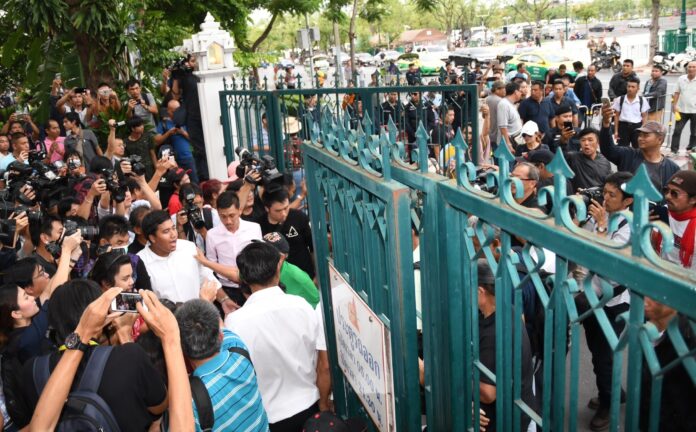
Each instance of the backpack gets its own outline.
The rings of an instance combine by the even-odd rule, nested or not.
[[[82,431],[121,432],[118,424],[109,406],[97,392],[103,376],[105,366],[112,351],[112,346],[94,347],[88,361],[81,376],[78,384],[69,394],[62,411],[61,416],[55,430],[59,432]],[[38,396],[42,392],[50,376],[49,354],[36,358],[33,367],[33,379]]]
[[[639,100],[639,110],[642,115],[642,111],[644,99],[642,96],[638,96]],[[620,104],[619,111],[621,111],[623,106],[624,101],[626,96],[624,95],[623,94],[620,98]]]
[[[193,402],[198,412],[199,424],[203,432],[207,432],[212,431],[214,424],[214,413],[211,399],[207,389],[202,381],[199,377],[190,374],[189,379],[192,394]],[[227,350],[232,353],[237,353],[243,356],[251,363],[251,360],[248,351],[240,347],[231,347]]]
[[[0,376],[3,395],[6,409],[13,425],[20,429],[29,424],[33,413],[26,405],[18,393],[22,387],[21,373],[22,369],[22,365],[17,357],[2,353],[0,356]],[[9,426],[6,422],[5,427]]]

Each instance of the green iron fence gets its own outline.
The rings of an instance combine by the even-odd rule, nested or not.
[[[451,142],[456,150],[456,177],[451,179],[429,172],[427,156],[434,144],[421,121],[411,149],[393,120],[378,128],[368,112],[359,121],[340,105],[325,103],[318,122],[307,120],[308,135],[300,147],[307,182],[309,204],[333,377],[335,405],[339,415],[368,415],[339,366],[328,262],[340,271],[390,331],[394,411],[390,427],[402,431],[418,431],[424,422],[431,431],[478,430],[480,398],[477,385],[484,374],[496,384],[497,431],[519,431],[521,415],[528,415],[544,430],[577,430],[579,399],[580,325],[591,316],[596,317],[614,356],[610,430],[639,430],[640,415],[647,415],[650,431],[658,430],[663,377],[671,369],[681,366],[696,386],[696,347],[692,344],[696,326],[696,274],[661,260],[649,242],[656,229],[669,245],[673,238],[667,226],[648,218],[648,202],[661,200],[643,167],[626,187],[635,200],[632,212],[622,212],[633,234],[628,244],[617,244],[576,227],[575,220],[584,220],[587,208],[579,196],[566,196],[566,183],[573,175],[560,151],[548,168],[554,175],[554,184],[539,191],[539,203],[553,203],[551,213],[534,212],[517,204],[513,190],[522,191],[522,182],[509,176],[512,156],[503,145],[495,153],[499,171],[488,173],[482,185],[461,130]],[[522,353],[522,307],[525,286],[531,286],[544,312],[538,407],[529,407],[521,398]],[[483,366],[479,351],[479,315],[477,307],[477,259],[485,259],[496,276],[496,373]],[[664,333],[676,350],[675,360],[660,364],[653,343],[660,337],[654,326],[645,322],[644,296],[676,309],[688,324],[680,327],[674,319]],[[619,317],[627,324],[622,334],[615,333],[603,309],[611,294],[610,280],[624,285],[630,293],[630,310]],[[312,92],[330,101],[363,89],[296,89],[259,94],[281,107],[283,99]],[[450,90],[462,92],[462,117],[478,137],[476,86],[462,86]],[[591,310],[579,313],[574,298],[584,290]],[[414,272],[413,238],[420,240],[420,272]],[[589,276],[579,282],[569,275],[574,266],[585,266]],[[595,295],[590,281],[594,275],[601,279],[604,296]],[[619,400],[622,384],[628,392],[622,425]],[[419,387],[418,358],[424,359],[425,386]],[[221,104],[244,94],[221,92]],[[405,92],[403,88],[377,89],[372,93]],[[511,243],[522,237],[525,246],[514,250]],[[641,410],[641,396],[649,398],[649,409]],[[617,230],[619,219],[610,220],[610,230]],[[550,275],[541,268],[553,260]],[[640,386],[648,376],[650,392]],[[285,150],[275,151],[271,142],[271,154],[285,154]]]

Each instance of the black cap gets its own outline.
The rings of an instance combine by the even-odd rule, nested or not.
[[[284,235],[278,232],[271,232],[263,235],[263,241],[275,247],[281,254],[288,255],[290,250],[288,242]]]
[[[555,115],[558,116],[567,113],[572,112],[572,108],[568,104],[564,103],[557,107],[555,111]]]

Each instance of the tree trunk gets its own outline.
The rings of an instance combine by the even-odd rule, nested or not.
[[[658,37],[659,27],[660,0],[652,0],[651,14],[652,24],[650,32],[649,60],[649,64],[652,63],[652,60],[655,54],[658,49],[659,43]]]
[[[83,33],[77,33],[74,37],[76,47],[81,64],[83,85],[95,92],[100,82],[105,82],[115,85],[115,78],[112,74],[109,68],[98,68],[93,65],[99,64],[103,54],[99,55],[98,51],[93,53],[95,45],[88,35]],[[91,66],[90,64],[90,58],[93,54],[94,58]]]
[[[355,75],[356,70],[355,65],[355,29],[357,14],[358,12],[359,0],[353,0],[353,8],[349,27],[350,57],[350,68],[352,76],[346,78],[351,81]],[[354,85],[357,86],[357,82],[354,82]]]
[[[268,36],[269,35],[272,28],[277,17],[277,14],[273,14],[270,20],[262,34],[260,35],[256,41],[252,44],[251,49],[252,52],[256,52],[258,48],[261,44]]]

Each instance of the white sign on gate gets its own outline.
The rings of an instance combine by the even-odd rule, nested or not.
[[[340,274],[330,263],[330,278],[333,312],[337,345],[338,362],[346,378],[360,399],[365,409],[381,432],[392,432],[396,430],[393,419],[393,384],[391,366],[390,333],[384,324]]]

